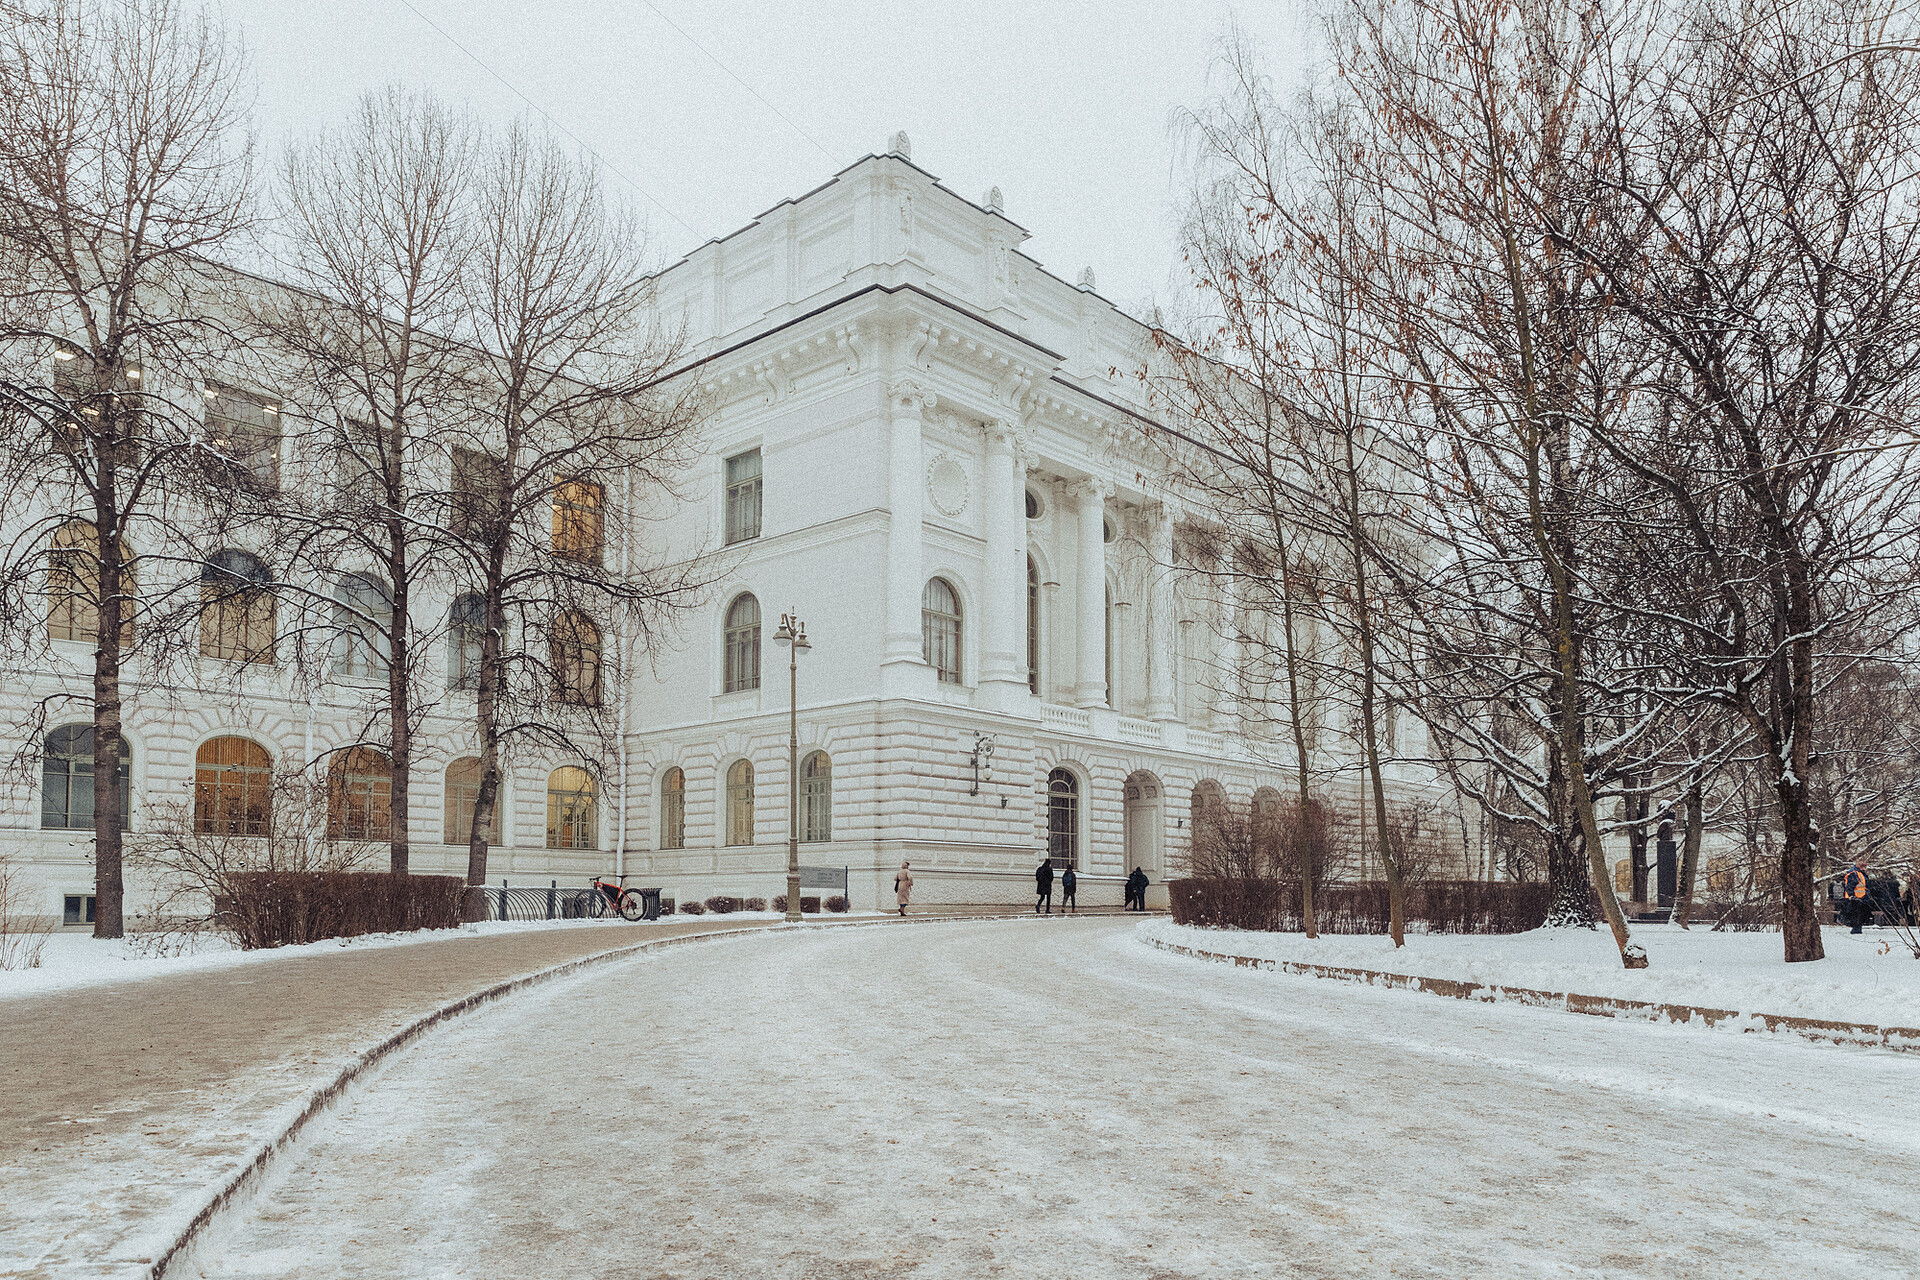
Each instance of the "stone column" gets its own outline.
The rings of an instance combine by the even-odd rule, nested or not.
[[[1157,720],[1172,720],[1177,718],[1175,673],[1180,654],[1176,617],[1174,558],[1174,513],[1171,504],[1163,501],[1154,517],[1149,544],[1153,561],[1148,616],[1149,641],[1147,717]]]
[[[982,509],[985,531],[985,569],[981,592],[983,607],[980,683],[1016,686],[1004,691],[1008,697],[1025,691],[1027,680],[1026,664],[1025,609],[1027,533],[1024,502],[1025,471],[1016,424],[1002,420],[985,424],[986,449],[982,488]]]
[[[1078,557],[1077,590],[1078,678],[1075,688],[1075,705],[1082,707],[1104,707],[1108,697],[1105,665],[1106,645],[1106,588],[1105,503],[1110,487],[1095,478],[1082,481],[1075,489],[1078,506]]]
[[[931,393],[914,381],[902,378],[888,387],[889,433],[889,474],[888,495],[890,514],[886,584],[885,642],[883,664],[923,662],[920,624],[923,586],[923,512],[925,485],[922,437],[924,413],[935,403]]]

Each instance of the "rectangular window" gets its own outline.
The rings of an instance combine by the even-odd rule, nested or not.
[[[118,465],[133,465],[137,460],[137,445],[142,429],[139,400],[143,370],[139,364],[126,360],[112,386],[105,386],[92,358],[72,348],[63,348],[55,354],[52,383],[56,395],[66,403],[73,416],[70,425],[59,433],[59,446],[63,452],[81,452],[90,438]]]
[[[762,522],[761,451],[754,449],[725,460],[725,543],[731,544],[760,537]]]
[[[383,434],[371,423],[358,419],[347,419],[341,424],[336,479],[339,501],[345,506],[363,508],[381,505],[385,494]]]
[[[228,388],[211,387],[206,390],[208,446],[216,452],[233,479],[261,492],[278,492],[279,484],[280,417],[277,403]]]
[[[555,555],[594,565],[601,564],[604,551],[603,486],[592,481],[557,478],[552,498],[552,547]]]
[[[63,897],[63,925],[69,926],[90,925],[95,922],[96,899],[94,895],[76,895],[70,894]]]
[[[504,460],[482,451],[457,447],[452,452],[452,529],[456,536],[473,540],[484,540],[491,537],[504,511],[503,491],[506,480],[506,464]]]

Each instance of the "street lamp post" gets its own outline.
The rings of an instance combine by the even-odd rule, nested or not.
[[[778,643],[789,647],[790,703],[789,728],[789,825],[787,871],[786,918],[787,922],[799,922],[802,918],[800,907],[798,734],[797,727],[797,662],[799,654],[811,647],[806,635],[804,623],[792,612],[783,614],[773,638]]]

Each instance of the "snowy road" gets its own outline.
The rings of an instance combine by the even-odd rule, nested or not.
[[[1174,1280],[1181,1277],[1914,1276],[1920,1273],[1920,1064],[1908,1056],[1454,1001],[1221,967],[1145,950],[1112,918],[821,930],[681,948],[536,989],[470,1017],[408,1051],[363,1086],[200,1254],[209,1277],[556,1280],[1058,1277],[1076,1280]]]

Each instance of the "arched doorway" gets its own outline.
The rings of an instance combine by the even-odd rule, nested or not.
[[[1140,769],[1127,777],[1124,789],[1124,829],[1125,871],[1129,873],[1136,867],[1144,869],[1151,880],[1157,883],[1164,878],[1164,824],[1163,787],[1156,775]]]

